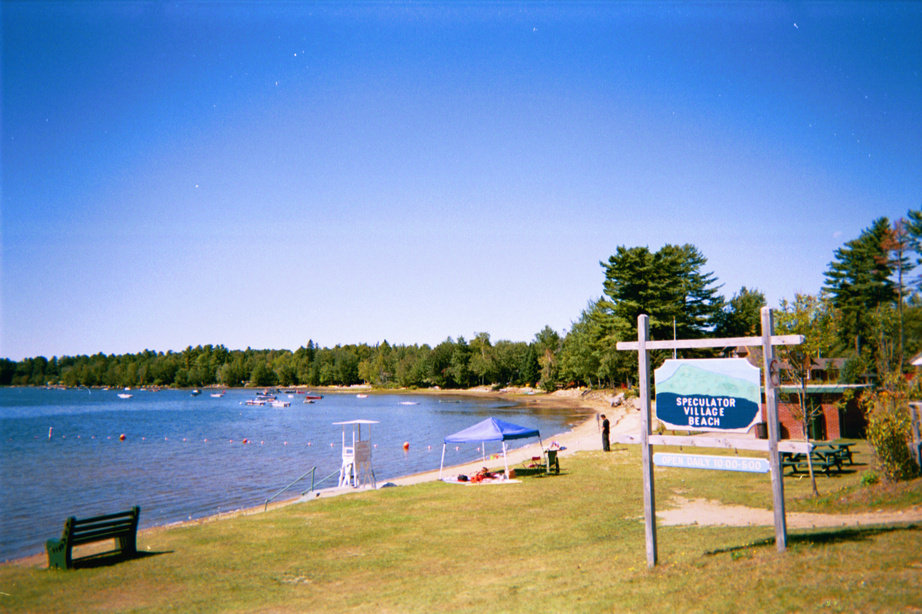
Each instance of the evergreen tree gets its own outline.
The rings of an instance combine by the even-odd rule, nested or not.
[[[618,247],[617,252],[609,258],[608,263],[600,263],[605,270],[604,292],[613,302],[613,311],[624,339],[635,337],[637,316],[643,313],[649,316],[651,337],[655,339],[670,339],[674,333],[681,338],[697,338],[712,329],[723,306],[723,299],[717,293],[719,286],[714,285],[716,280],[713,274],[702,270],[708,261],[694,245],[686,244],[681,246],[666,245],[653,254],[647,247]]]
[[[714,332],[716,337],[740,337],[760,334],[761,324],[761,308],[766,305],[764,294],[756,289],[750,290],[744,286],[733,296],[725,307],[717,314]]]
[[[843,319],[841,331],[843,344],[853,345],[856,355],[860,355],[865,348],[861,347],[869,340],[871,325],[870,315],[877,306],[894,301],[896,296],[894,284],[891,280],[893,269],[886,247],[891,231],[888,219],[883,217],[876,220],[856,239],[849,241],[834,253],[835,259],[830,265],[825,275],[826,283],[823,289],[831,298],[833,305],[842,312]]]

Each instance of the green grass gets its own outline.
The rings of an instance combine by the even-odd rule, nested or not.
[[[774,528],[658,527],[660,564],[652,571],[646,567],[639,449],[593,452],[563,458],[561,476],[523,478],[519,485],[465,486],[432,483],[360,493],[279,508],[266,513],[153,531],[139,535],[139,548],[150,555],[111,565],[65,572],[18,565],[0,566],[0,611],[20,611],[332,612],[355,611],[394,612],[671,611],[737,612],[743,604],[752,611],[917,611],[922,601],[922,524],[832,530],[790,531],[788,552],[778,553],[773,542]],[[770,508],[770,478],[766,475],[656,468],[656,500],[662,508],[676,495]],[[808,480],[785,479],[788,508],[828,512],[878,510],[890,487],[860,487],[860,468],[836,478],[817,477],[822,498],[811,497]],[[919,503],[922,484],[918,479],[901,487],[896,498],[903,506]]]

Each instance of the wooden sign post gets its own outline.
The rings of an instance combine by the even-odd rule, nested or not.
[[[811,445],[806,442],[779,442],[779,428],[776,393],[777,379],[777,363],[774,359],[773,345],[796,345],[803,342],[803,335],[773,336],[772,310],[764,306],[761,311],[762,336],[715,339],[696,339],[657,341],[649,340],[648,315],[638,315],[638,342],[617,342],[617,350],[637,350],[641,407],[641,430],[638,441],[630,435],[616,438],[618,443],[639,443],[642,447],[642,457],[644,488],[644,509],[647,563],[650,568],[657,564],[657,554],[652,445],[674,445],[756,450],[767,452],[772,479],[773,500],[776,542],[779,551],[786,551],[786,528],[782,474],[778,453],[780,449],[792,452],[809,452]],[[742,346],[762,346],[765,363],[764,376],[764,393],[769,435],[769,441],[706,437],[654,436],[651,432],[651,406],[649,360],[649,351],[665,349],[716,348]]]

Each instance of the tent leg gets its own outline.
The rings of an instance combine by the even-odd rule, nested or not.
[[[444,458],[445,454],[446,444],[443,443],[443,448],[441,456],[440,468],[439,473],[439,480],[443,479],[442,478],[442,472],[444,464]]]
[[[503,450],[503,454],[505,469],[505,475],[508,480],[509,474],[509,470],[507,458],[507,448],[506,443],[504,440],[502,443]]]

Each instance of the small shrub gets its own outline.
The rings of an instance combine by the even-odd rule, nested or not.
[[[917,475],[919,469],[911,453],[908,445],[911,439],[911,420],[908,402],[908,395],[904,380],[890,379],[888,388],[865,396],[863,400],[868,419],[867,432],[868,439],[874,449],[884,478],[892,482],[909,479]]]
[[[862,486],[871,486],[879,482],[879,476],[877,472],[873,470],[869,470],[862,473],[861,477],[860,482]]]

